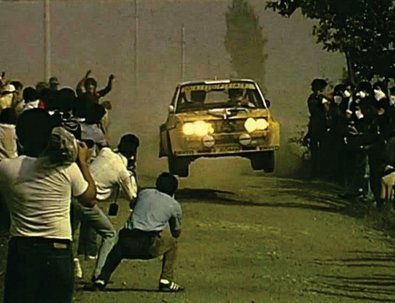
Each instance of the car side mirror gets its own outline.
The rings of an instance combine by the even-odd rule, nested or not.
[[[175,108],[174,105],[169,105],[168,111],[170,112],[168,113],[174,113],[175,112]]]
[[[267,106],[267,108],[270,108],[271,105],[271,101],[267,99],[265,99],[265,102]]]

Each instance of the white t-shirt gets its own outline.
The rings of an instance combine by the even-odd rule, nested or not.
[[[16,136],[15,125],[11,124],[6,124],[0,123],[0,162],[2,159],[9,158],[13,158],[17,157],[17,149]]]
[[[137,196],[137,185],[133,174],[127,168],[127,160],[121,153],[116,153],[109,148],[106,147],[101,149],[97,156],[90,165],[90,170],[96,185],[96,189],[97,193],[96,198],[100,201],[106,200],[110,198],[115,187],[120,186],[129,200]]]
[[[70,202],[72,196],[80,196],[86,191],[88,184],[76,163],[66,166],[49,169],[44,169],[39,158],[34,158],[20,155],[17,159],[5,159],[0,162],[0,190],[4,195],[10,211],[11,219],[10,235],[13,237],[19,236],[26,237],[38,237],[62,239],[72,240],[70,220]]]

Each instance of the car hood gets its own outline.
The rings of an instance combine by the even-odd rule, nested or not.
[[[270,117],[270,112],[268,109],[260,108],[221,108],[217,109],[199,110],[184,113],[180,113],[176,114],[177,118],[182,121],[185,122],[200,120],[206,120],[204,121],[213,120],[223,120],[230,119],[228,120],[237,119],[258,118],[266,118]]]

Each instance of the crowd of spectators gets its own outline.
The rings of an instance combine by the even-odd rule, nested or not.
[[[153,206],[140,212],[137,220],[149,220],[148,224],[137,230],[133,225],[134,217],[133,210],[127,232],[133,236],[125,238],[125,243],[139,241],[150,244],[143,247],[128,244],[128,251],[121,258],[152,258],[163,255],[163,268],[159,286],[160,291],[180,291],[181,287],[172,281],[172,277],[176,248],[176,239],[180,233],[181,208],[173,196],[178,184],[176,178],[168,173],[158,176],[158,186],[149,198],[138,198],[139,189],[135,172],[138,147],[140,143],[136,135],[128,132],[122,136],[116,149],[111,148],[108,134],[110,102],[101,100],[112,90],[114,75],[109,75],[106,87],[98,90],[96,81],[89,70],[78,83],[75,90],[68,87],[59,88],[60,84],[57,77],[52,77],[46,82],[39,82],[34,86],[25,86],[19,81],[8,80],[3,72],[0,79],[0,220],[1,230],[9,232],[10,239],[5,280],[4,302],[18,303],[23,302],[71,302],[74,286],[74,277],[82,278],[81,257],[97,261],[94,270],[90,277],[94,287],[103,288],[109,279],[99,278],[105,264],[110,263],[115,270],[114,253],[108,262],[108,256],[115,248],[118,252],[121,247],[117,243],[117,233],[108,216],[96,202],[111,201],[117,206],[116,201],[120,192],[130,203],[130,207],[153,202]],[[163,242],[162,230],[170,219],[172,235],[169,241]],[[106,277],[111,274],[106,264]],[[101,235],[101,240],[97,246],[97,235]],[[74,250],[72,243],[79,243]]]
[[[386,205],[391,205],[393,198],[393,187],[395,183],[395,86],[390,86],[388,81],[361,81],[357,84],[340,83],[332,87],[326,79],[316,78],[311,82],[311,93],[307,101],[308,110],[310,114],[307,133],[303,141],[309,146],[311,154],[312,175],[317,178],[325,178],[341,184],[345,190],[338,194],[340,198],[364,202],[372,202],[377,208],[381,209]]]

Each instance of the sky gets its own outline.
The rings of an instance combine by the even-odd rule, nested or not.
[[[50,8],[51,40],[51,76],[57,76],[62,86],[74,87],[89,68],[100,85],[104,86],[110,73],[116,75],[113,91],[105,98],[112,102],[110,133],[114,146],[123,133],[132,132],[137,134],[142,142],[139,154],[140,167],[147,171],[166,168],[166,160],[158,159],[159,137],[159,127],[166,119],[168,106],[177,83],[183,80],[226,78],[233,74],[229,55],[224,48],[224,39],[226,31],[225,16],[231,0],[138,0],[137,15],[137,53],[134,36],[136,27],[134,0],[52,0]],[[304,18],[298,13],[290,18],[284,18],[271,11],[264,9],[264,0],[249,0],[249,4],[254,8],[262,28],[262,35],[267,41],[265,52],[268,56],[266,63],[265,77],[266,97],[271,99],[273,114],[280,122],[282,127],[282,145],[277,162],[279,174],[290,172],[295,167],[293,152],[286,140],[296,135],[297,130],[305,126],[307,119],[306,101],[311,80],[316,77],[326,77],[335,84],[340,80],[345,59],[340,54],[324,52],[321,46],[316,44],[312,32],[313,22]],[[44,79],[43,1],[22,1],[18,3],[0,2],[0,70],[4,70],[9,78],[18,79],[28,86]],[[182,28],[184,28],[184,60],[182,60]],[[181,62],[184,62],[184,79],[181,79]],[[137,92],[133,90],[137,73]],[[137,72],[133,66],[137,57]],[[196,167],[204,167],[204,161]]]

